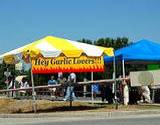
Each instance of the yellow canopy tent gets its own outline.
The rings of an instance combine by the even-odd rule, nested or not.
[[[23,58],[26,62],[30,62],[30,59],[32,59],[32,64],[34,64],[32,69],[33,73],[41,73],[62,72],[76,72],[99,71],[103,71],[103,63],[104,63],[103,59],[103,55],[112,56],[114,55],[113,48],[107,48],[78,42],[69,40],[68,39],[64,39],[51,36],[48,36],[44,38],[36,41],[32,43],[19,48],[6,53],[0,56],[0,60],[1,59],[5,60],[3,61],[9,64],[16,63]],[[51,63],[47,65],[45,64],[44,66],[44,63],[48,63],[47,62]]]
[[[104,54],[108,56],[112,56],[114,55],[113,48],[108,48],[92,45],[84,43],[82,43],[66,39],[54,37],[52,36],[48,36],[44,38],[33,42],[29,44],[19,48],[13,50],[9,52],[5,53],[0,56],[0,60],[2,60],[6,63],[10,64],[14,64],[18,62],[18,61],[22,59],[26,61],[27,62],[29,62],[38,58],[57,58],[61,56],[64,56],[64,58],[78,58],[82,56],[82,55],[86,55],[87,56],[82,58],[85,59],[90,57],[91,59],[88,60],[91,60],[93,58],[98,57],[102,59]],[[34,93],[34,88],[33,75],[31,71],[32,85],[33,91]],[[35,94],[33,94],[34,99],[35,101]],[[90,63],[93,61],[89,61]],[[75,67],[77,66],[72,66]],[[68,69],[67,71],[69,71]]]
[[[37,41],[32,42],[32,43],[19,48],[6,53],[0,56],[0,59],[4,58],[5,61],[9,63],[14,63],[11,61],[16,61],[16,56],[19,56],[17,55],[21,54],[24,56],[29,53],[31,57],[36,57],[34,56],[42,55],[45,57],[57,57],[62,54],[63,54],[67,57],[78,57],[83,53],[84,53],[88,56],[93,57],[98,57],[103,55],[104,54],[108,55],[109,56],[113,56],[113,48],[108,48],[92,45],[69,40],[68,39],[64,39],[51,36],[48,36],[44,38]],[[13,59],[10,61],[11,57]]]

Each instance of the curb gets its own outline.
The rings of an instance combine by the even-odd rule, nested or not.
[[[0,114],[0,118],[46,118],[53,117],[57,118],[60,117],[58,118],[66,117],[64,118],[82,117],[83,119],[83,117],[87,118],[85,117],[91,118],[91,117],[108,118],[115,118],[120,117],[131,116],[144,115],[159,114],[160,116],[160,110],[141,110],[137,111],[121,111],[105,112],[87,112],[83,111],[73,112],[63,112],[47,113],[42,113],[32,114],[34,113],[26,114]]]

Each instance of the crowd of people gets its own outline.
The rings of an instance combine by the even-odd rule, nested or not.
[[[57,96],[65,97],[63,99],[64,101],[73,100],[77,99],[77,98],[74,91],[77,84],[76,75],[76,74],[72,72],[73,73],[70,73],[66,79],[63,75],[63,73],[58,73],[58,75],[57,79],[52,75],[48,81],[48,86],[52,86],[53,87],[49,87],[49,90],[51,97],[57,98]],[[135,96],[134,92],[130,91],[129,93],[129,83],[126,83],[128,82],[122,80],[121,82],[117,83],[117,89],[116,87],[117,92],[116,97],[118,102],[123,104],[128,105],[129,101],[130,101],[131,105],[133,103],[140,103],[144,102],[151,103],[150,92],[150,90],[148,86],[141,86],[136,93],[139,93],[138,98],[135,98]],[[115,99],[115,96],[113,90],[113,84],[105,84],[93,83],[95,84],[91,84],[91,94],[93,98],[96,98],[97,96],[101,97],[102,102],[108,102],[108,104],[110,104],[114,103]],[[13,76],[11,74],[6,80],[5,82],[7,87],[7,89],[14,89],[18,88],[23,89],[17,92],[13,91],[8,92],[8,96],[13,97],[14,97],[18,94],[17,93],[21,96],[27,95],[30,93],[26,90],[25,89],[29,87],[29,84],[26,78],[24,76],[21,81],[17,82]],[[60,87],[54,87],[54,85],[58,85],[59,83]]]
[[[60,93],[60,95],[65,97],[64,98],[63,100],[65,101],[70,100],[75,100],[76,98],[74,90],[76,83],[76,74],[74,73],[70,73],[68,77],[68,79],[67,79],[63,77],[63,73],[58,73],[58,76],[57,81],[54,76],[51,76],[51,78],[48,82],[48,86],[60,84],[62,86],[59,88],[55,88],[57,87],[51,88],[49,89],[51,93],[52,98],[53,97],[56,97],[58,93],[59,91]]]
[[[14,76],[10,75],[8,78],[7,77],[5,81],[7,90],[10,89],[14,89],[18,88],[23,89],[25,90],[22,90],[18,91],[18,93],[14,91],[10,91],[8,94],[9,97],[16,97],[17,94],[22,95],[27,95],[27,91],[24,89],[28,88],[29,86],[29,84],[26,78],[24,76],[21,81],[17,82],[19,81],[16,81]]]
[[[69,74],[67,80],[64,76],[63,78],[63,73],[58,73],[58,77],[56,80],[55,76],[51,76],[49,80],[48,81],[48,86],[53,86],[50,88],[49,89],[50,93],[51,97],[52,97],[56,98],[58,95],[59,97],[59,95],[64,97],[63,100],[65,101],[78,99],[77,98],[75,94],[75,91],[74,90],[77,84],[76,78],[76,74],[75,73],[71,73]],[[91,84],[91,94],[93,94],[93,96],[94,100],[97,96],[100,96],[102,98],[102,102],[109,102],[107,103],[112,104],[114,100],[114,95],[112,91],[112,84],[105,84],[93,83],[95,84]],[[55,85],[60,85],[60,87],[53,87]]]

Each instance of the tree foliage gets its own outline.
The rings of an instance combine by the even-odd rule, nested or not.
[[[84,39],[80,40],[77,41],[79,42],[90,44],[93,44],[91,40],[87,39],[82,38]]]
[[[129,39],[125,37],[119,38],[121,37],[119,37],[115,39],[107,37],[108,38],[101,38],[95,41],[94,42],[95,45],[106,47],[112,47],[116,50],[123,47],[127,46],[129,43]]]

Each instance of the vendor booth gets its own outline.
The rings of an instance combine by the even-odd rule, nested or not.
[[[125,64],[138,64],[136,63],[141,64],[148,63],[146,64],[152,63],[156,63],[160,61],[160,44],[157,42],[155,42],[143,39],[144,40],[141,40],[137,42],[135,42],[126,47],[119,49],[115,51],[115,55],[116,61],[121,61],[122,63],[122,67],[123,77],[124,79],[126,74],[125,71]],[[112,59],[114,58],[105,56],[104,59],[105,62],[110,62],[114,60]]]
[[[46,37],[41,39],[33,42],[22,47],[15,49],[0,56],[0,60],[3,60],[5,63],[10,64],[15,64],[19,62],[19,61],[23,59],[26,63],[31,63],[31,78],[32,84],[33,100],[35,100],[34,85],[33,76],[34,72],[36,74],[42,73],[40,74],[48,73],[69,72],[103,72],[104,70],[104,55],[109,56],[114,56],[113,48],[107,48],[78,42],[66,39],[54,37],[52,36],[48,36]]]

